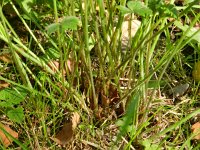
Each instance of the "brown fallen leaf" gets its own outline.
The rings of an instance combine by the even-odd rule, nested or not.
[[[103,93],[102,91],[100,97],[101,95],[101,104],[104,108],[109,106],[110,102],[110,99],[103,94]]]
[[[11,84],[2,80],[0,80],[0,89],[2,89],[7,87]]]
[[[0,57],[0,61],[2,61],[2,62],[10,64],[13,63],[12,57],[10,53],[3,53],[5,54],[1,54]]]
[[[2,144],[6,147],[7,147],[12,144],[13,141],[11,137],[10,136],[12,136],[14,138],[18,139],[18,133],[14,131],[8,126],[6,126],[0,123],[0,142],[2,142]],[[5,133],[5,131],[9,134],[11,135],[9,136],[8,137]]]
[[[100,120],[102,119],[103,108],[100,106],[99,105],[98,109],[95,114],[95,117]]]
[[[72,138],[74,133],[74,131],[78,124],[80,120],[80,116],[76,111],[72,116],[70,122],[64,123],[64,124],[62,128],[56,135],[53,139],[53,137],[51,137],[52,140],[58,144],[63,146],[67,144]]]
[[[192,128],[192,132],[195,134],[197,134],[194,138],[194,139],[199,140],[200,140],[200,122],[196,122],[198,123],[193,124],[191,130]]]
[[[72,139],[73,135],[72,123],[71,121],[69,122],[64,124],[61,130],[56,134],[55,138],[50,137],[52,138],[51,139],[55,142],[60,145],[64,145],[63,146],[65,145]]]
[[[54,61],[49,62],[48,65],[54,72],[56,72],[60,69],[60,65],[59,61],[54,60]],[[74,62],[70,59],[68,59],[66,63],[65,64],[65,65],[67,68],[70,74],[71,73],[72,73],[74,69]],[[66,73],[66,69],[64,69],[63,72],[64,76]]]
[[[101,103],[102,107],[108,107],[116,103],[119,99],[119,93],[117,89],[114,85],[111,84],[113,83],[107,82],[105,88],[107,90],[102,90],[99,92],[101,100]]]

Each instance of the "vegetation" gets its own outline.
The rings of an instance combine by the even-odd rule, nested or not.
[[[1,0],[0,11],[0,89],[0,138],[2,150],[8,148],[35,149],[147,149],[199,149],[200,131],[199,85],[200,77],[199,57],[200,53],[200,26],[199,0],[173,1],[156,0],[134,1],[118,0],[114,1],[92,0],[76,1],[68,0]],[[9,140],[5,144],[6,135]],[[8,126],[13,129],[7,130]]]

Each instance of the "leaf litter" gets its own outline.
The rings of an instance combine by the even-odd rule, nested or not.
[[[6,125],[2,125],[4,124],[0,123],[0,142],[2,142],[2,144],[6,147],[10,146],[12,144],[13,140],[13,138],[18,139],[18,133],[13,130],[8,126]]]
[[[200,140],[200,122],[196,122],[196,123],[192,125],[191,130],[192,128],[192,133],[196,134],[196,137],[195,135],[194,139],[199,140]]]
[[[80,121],[80,116],[77,112],[73,112],[72,115],[71,120],[69,122],[65,122],[63,125],[63,126],[59,132],[58,130],[58,133],[54,136],[56,137],[51,137],[52,140],[58,144],[64,146],[69,142],[72,140],[74,132],[76,128]]]
[[[62,129],[58,132],[53,140],[58,144],[63,145],[67,144],[72,138],[74,133],[74,131],[79,121],[76,120],[80,120],[80,116],[78,114],[75,118],[74,116],[73,118],[74,114],[71,119],[70,122],[65,122],[63,125]],[[100,91],[100,93],[99,93],[101,97],[101,106],[103,106],[99,108],[102,112],[103,110],[106,115],[106,109],[113,105],[113,101],[119,101],[115,99],[118,99],[118,96],[111,96],[108,94],[104,93],[104,91]],[[99,114],[100,118],[102,118],[102,114]],[[112,90],[108,90],[110,91],[111,94],[112,92]],[[127,33],[127,37],[129,36]],[[68,68],[69,70],[71,69],[69,68]],[[68,67],[70,66],[69,64]],[[69,134],[64,134],[67,133]],[[109,114],[108,112],[107,114]],[[126,44],[126,41],[125,42]],[[58,65],[59,67],[59,64]]]
[[[3,89],[9,87],[10,83],[6,82],[2,80],[0,80],[0,89]]]

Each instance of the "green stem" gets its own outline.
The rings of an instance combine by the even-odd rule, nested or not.
[[[89,75],[91,84],[93,99],[95,112],[96,111],[98,110],[98,101],[97,99],[94,85],[93,76],[91,65],[91,61],[89,49],[89,42],[88,38],[89,40],[88,36],[89,32],[88,34],[88,0],[84,0],[85,6],[85,10],[84,25],[84,37],[86,49],[86,60],[88,64],[87,64],[89,71]]]
[[[5,22],[4,18],[5,18],[2,11],[2,7],[0,5],[0,16],[3,24],[4,25],[0,27],[4,27],[1,29],[4,29],[5,37],[4,37],[6,40],[11,52],[12,56],[12,57],[17,68],[17,72],[18,71],[20,75],[24,85],[29,86],[27,87],[32,88],[32,86],[28,76],[22,64],[21,60],[19,56],[16,52],[13,46],[10,38],[8,32],[5,32],[9,30],[8,29]]]

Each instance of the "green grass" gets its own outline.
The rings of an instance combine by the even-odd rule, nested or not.
[[[9,88],[21,94],[17,87],[24,90],[27,95],[18,103],[13,102],[8,106],[2,105],[14,98],[11,93],[0,99],[0,118],[5,123],[12,123],[12,128],[19,133],[19,139],[15,139],[10,148],[35,149],[47,148],[52,149],[63,149],[50,138],[55,136],[65,122],[70,119],[71,112],[77,112],[82,119],[74,132],[73,139],[66,145],[67,149],[173,149],[198,149],[199,145],[193,139],[194,135],[191,131],[191,127],[194,123],[199,121],[199,105],[198,84],[191,76],[194,63],[199,60],[199,30],[195,30],[194,26],[199,24],[200,16],[198,12],[199,4],[198,0],[178,6],[174,5],[174,0],[167,4],[161,1],[129,2],[123,0],[119,1],[91,1],[85,0],[84,2],[67,0],[61,1],[30,1],[24,0],[14,2],[10,1],[1,1],[0,12],[0,38],[1,46],[0,55],[8,51],[14,63],[10,64],[1,59],[0,66],[1,71],[0,80],[10,84]],[[131,19],[142,21],[134,37],[129,33],[129,46],[123,51],[122,38],[122,25],[128,16],[129,13],[129,29],[131,25]],[[188,82],[190,86],[186,94],[178,98],[171,97],[167,92],[171,87]],[[17,108],[23,108],[18,121],[12,120],[12,114],[9,118],[9,111],[16,111]],[[11,21],[16,21],[21,26],[13,25]],[[191,53],[187,47],[193,48]],[[186,24],[180,24],[182,20]]]

